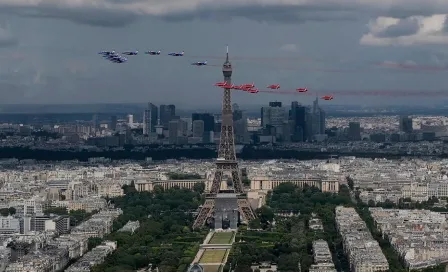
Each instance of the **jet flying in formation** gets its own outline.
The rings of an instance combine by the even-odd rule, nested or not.
[[[254,82],[251,84],[242,84],[241,87],[244,88],[254,88],[255,86]]]
[[[280,89],[280,85],[278,84],[273,84],[268,86],[267,87],[267,88],[272,89]]]
[[[106,59],[112,62],[117,63],[123,63],[127,61],[127,58],[123,57],[119,55],[114,51],[102,51],[98,53],[103,56]]]
[[[154,55],[160,55],[161,53],[160,49],[159,51],[149,51],[145,52],[145,54]]]
[[[257,89],[250,89],[248,90],[247,91],[247,92],[252,93],[257,93],[260,91]]]
[[[174,56],[184,56],[184,51],[180,52],[172,52],[167,55]]]
[[[190,65],[200,66],[204,66],[207,65],[207,61],[206,60],[202,62],[195,62]]]
[[[105,56],[116,55],[115,51],[111,50],[113,51],[102,51],[97,54],[99,54]]]
[[[322,96],[321,99],[329,101],[327,100],[333,100],[333,96],[331,95],[332,96],[325,95],[327,96]]]
[[[214,86],[221,87],[227,85],[227,82],[223,81],[224,82],[218,82],[214,84]]]
[[[138,55],[138,51],[126,51],[121,54],[132,56],[130,55]]]
[[[308,89],[306,88],[299,88],[295,90],[298,92],[303,93],[304,93],[308,91]]]
[[[127,58],[120,56],[114,56],[107,59],[111,61],[111,62],[118,63],[123,63],[127,61]]]
[[[226,83],[225,85],[221,86],[221,88],[228,89],[234,89],[235,87],[235,85],[233,84]]]

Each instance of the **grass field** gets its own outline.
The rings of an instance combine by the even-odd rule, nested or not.
[[[227,250],[220,250],[210,249],[206,249],[201,258],[199,262],[202,263],[220,263],[222,262]]]
[[[216,232],[211,239],[208,244],[230,244],[234,234],[234,232]]]
[[[219,270],[221,266],[221,265],[203,265],[204,272],[217,272],[221,270]]]

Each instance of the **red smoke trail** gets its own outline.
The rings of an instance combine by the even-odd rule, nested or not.
[[[447,71],[448,69],[447,67],[433,66],[422,65],[412,64],[404,64],[388,62],[384,62],[382,63],[375,63],[375,65],[383,67],[391,68],[395,68],[409,70],[413,70],[432,71]]]
[[[319,90],[315,91],[313,90],[303,93],[297,91],[285,90],[259,90],[259,93],[267,93],[283,95],[313,96],[331,95],[338,96],[377,96],[400,97],[405,98],[410,96],[415,97],[448,97],[448,90],[444,91],[417,91],[395,90],[368,90],[364,91],[348,90],[327,90],[329,91]],[[246,92],[247,91],[237,90],[238,91]]]

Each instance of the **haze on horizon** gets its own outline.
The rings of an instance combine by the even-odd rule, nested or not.
[[[204,104],[219,106],[222,93],[212,85],[222,79],[221,67],[225,53],[225,45],[229,44],[231,61],[234,67],[233,78],[234,83],[255,83],[262,88],[270,84],[280,84],[282,89],[291,90],[306,86],[310,92],[320,90],[319,95],[330,94],[334,90],[366,91],[381,90],[428,92],[446,90],[448,67],[448,1],[426,0],[367,0],[360,3],[356,0],[290,0],[282,1],[266,0],[226,1],[210,0],[166,1],[144,0],[81,0],[77,1],[63,0],[56,1],[46,0],[0,0],[0,58],[2,62],[0,73],[0,86],[1,104],[125,103],[149,101],[157,104],[168,103],[191,107]],[[418,96],[406,97],[339,96],[335,95],[334,104],[428,104],[439,102],[446,98]],[[266,93],[250,94],[235,91],[233,101],[240,104],[264,104],[274,100],[286,102],[296,100],[309,104],[315,96],[286,95]],[[96,53],[102,50],[139,50],[139,56],[130,56],[126,64],[113,64],[102,59]],[[190,62],[208,60],[210,67],[191,67]],[[185,50],[185,57],[168,57],[167,52]],[[161,56],[149,56],[142,53],[147,50],[162,50]]]

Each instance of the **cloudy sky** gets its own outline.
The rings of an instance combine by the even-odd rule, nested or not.
[[[171,103],[188,106],[203,104],[218,105],[220,101],[220,90],[211,85],[222,80],[221,66],[225,55],[225,45],[229,44],[231,61],[234,67],[233,83],[254,83],[263,90],[265,85],[278,83],[285,92],[306,86],[310,93],[321,95],[334,94],[336,104],[402,103],[430,103],[443,100],[448,96],[448,0],[192,0],[0,0],[0,103],[71,103],[138,102]],[[308,103],[313,99],[312,95],[260,93],[255,95],[235,91],[234,102],[260,104],[275,100],[288,102],[297,100]],[[114,64],[103,59],[96,53],[102,50],[114,50],[118,52],[129,50],[162,50],[161,56],[138,55],[129,57],[128,63]],[[403,93],[403,96],[365,96],[363,92]],[[190,62],[208,60],[210,67],[191,67]],[[185,57],[168,57],[166,53],[185,50]],[[440,96],[440,91],[445,91],[447,96]],[[439,97],[432,96],[437,90]]]

